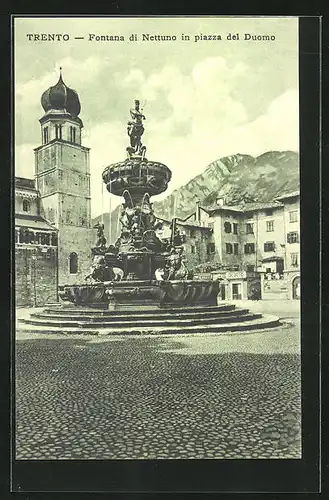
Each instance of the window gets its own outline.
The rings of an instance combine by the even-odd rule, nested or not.
[[[41,242],[40,240],[41,245],[46,245],[47,243],[47,241],[46,236],[48,236],[44,233],[40,233],[40,238]]]
[[[245,243],[244,249],[244,253],[246,254],[250,254],[255,253],[255,244],[253,243],[247,243],[246,245]]]
[[[65,220],[67,224],[71,224],[71,212],[72,211],[68,210],[66,212],[66,218]]]
[[[54,210],[51,206],[48,210],[48,219],[50,222],[54,222]]]
[[[196,231],[193,229],[191,229],[190,232],[190,236],[191,238],[195,238],[196,236]]]
[[[239,247],[238,243],[234,243],[234,254],[237,255],[238,253]]]
[[[47,144],[49,140],[49,136],[48,127],[45,127],[43,130],[43,140],[44,144]]]
[[[251,265],[247,265],[246,267],[246,271],[249,272],[254,272],[255,270],[255,266]]]
[[[270,252],[275,250],[275,243],[273,242],[265,242],[264,245],[264,252]]]
[[[211,255],[215,253],[215,243],[214,243],[211,242],[207,244],[207,255]]]
[[[291,255],[291,266],[294,267],[298,267],[299,262],[298,261],[298,253],[293,253],[289,254]]]
[[[246,223],[246,234],[254,234],[254,224],[252,223]]]
[[[31,203],[27,200],[23,200],[23,211],[25,212],[29,212],[31,207],[30,204]]]
[[[23,228],[21,228],[19,234],[19,242],[21,243],[25,243],[27,242],[25,238],[26,232]]]
[[[57,246],[58,244],[58,238],[57,233],[52,233],[51,238],[51,245],[53,246]]]
[[[62,139],[62,125],[60,125],[56,124],[55,127],[55,135],[56,139]]]
[[[233,232],[234,234],[238,234],[238,225],[237,223],[233,223]]]
[[[194,254],[196,253],[196,249],[195,245],[192,245],[191,248],[191,253]]]
[[[290,223],[297,222],[298,220],[298,211],[296,210],[294,211],[290,211],[289,214],[289,221]]]
[[[229,222],[225,222],[224,225],[224,231],[227,233],[231,233],[232,231],[231,223]]]
[[[74,143],[76,142],[76,128],[72,126],[70,126],[70,141]]]
[[[232,254],[233,252],[233,247],[231,243],[226,243],[226,253],[228,254]]]
[[[30,232],[29,230],[25,230],[24,235],[24,242],[27,244],[31,243],[30,242]]]
[[[76,252],[72,252],[69,257],[69,273],[72,274],[77,274],[78,270],[78,256]]]
[[[272,209],[269,209],[265,210],[265,215],[268,216],[272,216],[273,214],[273,210]]]
[[[274,230],[274,221],[267,221],[266,224],[266,231],[269,232],[273,232]]]
[[[299,233],[297,232],[291,232],[287,234],[287,242],[290,243],[298,243],[299,241]]]

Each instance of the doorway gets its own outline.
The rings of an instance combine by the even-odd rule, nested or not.
[[[221,284],[220,287],[220,294],[221,300],[225,300],[226,298],[226,286],[223,284]]]
[[[284,263],[283,259],[278,259],[276,263],[276,272],[280,275],[284,274],[283,273],[284,267]]]
[[[242,296],[241,295],[241,283],[233,283],[232,286],[232,296],[233,300],[241,300]]]
[[[297,300],[300,299],[300,278],[299,276],[295,278],[294,278],[292,282],[292,298]]]

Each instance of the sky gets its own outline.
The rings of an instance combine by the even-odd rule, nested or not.
[[[220,17],[136,18],[73,18],[16,18],[14,24],[15,164],[15,175],[34,178],[34,148],[42,144],[39,120],[44,113],[39,100],[44,91],[57,83],[61,66],[65,84],[78,92],[81,104],[80,116],[84,124],[82,139],[83,145],[90,148],[92,215],[95,216],[121,203],[121,199],[104,192],[101,176],[103,169],[109,164],[124,160],[129,140],[125,128],[135,99],[140,99],[146,117],[143,141],[147,148],[147,159],[164,163],[171,169],[173,174],[168,190],[155,198],[159,200],[204,171],[208,164],[224,156],[238,153],[256,156],[271,150],[299,150],[298,66],[298,18],[224,18]],[[33,41],[27,35],[44,33],[68,34],[69,41]],[[142,41],[142,34],[177,37],[175,41]],[[122,35],[125,41],[95,41],[96,35]],[[276,40],[245,40],[245,35],[273,35]],[[203,39],[204,35],[221,35],[221,40]],[[135,33],[139,39],[133,42],[128,38]],[[190,36],[189,40],[182,40],[182,34]],[[240,39],[226,38],[238,34]]]

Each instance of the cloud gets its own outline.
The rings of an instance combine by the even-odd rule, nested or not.
[[[227,136],[225,137],[226,143],[232,146],[239,143],[240,151],[255,155],[261,154],[264,152],[274,150],[299,150],[299,110],[298,91],[295,89],[289,89],[270,103],[265,113],[254,120],[244,125],[228,132]]]
[[[203,171],[209,163],[221,157],[239,152],[254,155],[258,155],[270,150],[298,149],[298,93],[293,88],[277,96],[269,103],[265,112],[254,119],[249,118],[246,103],[242,98],[237,98],[234,91],[248,81],[251,67],[240,61],[233,63],[221,56],[201,58],[188,72],[173,64],[166,64],[157,70],[147,71],[135,67],[109,72],[110,63],[91,56],[77,65],[72,57],[57,63],[66,67],[68,86],[72,82],[80,82],[78,86],[83,109],[84,129],[84,145],[91,148],[90,155],[92,198],[92,211],[95,216],[109,207],[109,195],[102,193],[101,173],[104,167],[114,162],[124,160],[129,139],[126,133],[126,122],[129,118],[128,106],[133,104],[133,99],[140,98],[146,115],[144,142],[147,147],[147,158],[167,164],[174,174],[167,193],[162,194],[161,198]],[[56,81],[56,71],[17,87],[18,104],[18,119],[30,111],[34,119],[30,126],[35,128],[36,105],[43,91]],[[17,168],[29,169],[32,146],[29,140],[17,148]],[[121,201],[116,197],[112,196],[112,208]]]
[[[35,169],[34,153],[33,149],[35,146],[34,144],[27,143],[15,147],[15,175],[21,177],[32,178],[34,177]]]
[[[79,83],[79,93],[80,97],[84,94],[84,90],[90,88],[91,83],[96,80],[103,67],[101,59],[91,56],[83,61],[77,62],[71,57],[66,57],[58,61],[53,71],[49,71],[37,79],[33,78],[25,83],[15,82],[15,109],[16,131],[16,142],[20,143],[29,142],[34,135],[34,131],[36,127],[36,117],[41,117],[43,113],[40,101],[42,93],[48,88],[55,85],[59,77],[60,67],[65,68],[64,80],[70,88],[75,88],[74,82]],[[83,80],[80,79],[83,74]]]

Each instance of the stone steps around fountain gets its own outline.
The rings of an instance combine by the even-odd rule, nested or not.
[[[236,306],[234,304],[224,303],[219,305],[183,306],[182,305],[176,306],[170,306],[159,308],[153,308],[142,310],[137,308],[136,310],[126,310],[122,309],[111,311],[107,309],[100,309],[75,306],[71,304],[67,305],[59,304],[47,306],[43,309],[43,313],[47,314],[62,316],[67,314],[71,317],[76,316],[88,316],[97,317],[116,316],[120,317],[128,314],[132,316],[140,317],[141,313],[146,316],[157,315],[160,313],[163,315],[168,314],[168,315],[177,314],[195,314],[211,312],[216,312],[216,313],[236,310]]]
[[[193,309],[187,312],[180,311],[168,312],[164,310],[157,310],[152,316],[142,311],[138,314],[135,312],[125,311],[123,315],[121,310],[118,316],[115,311],[107,311],[107,314],[99,315],[97,313],[91,314],[77,314],[73,315],[63,310],[61,314],[56,314],[44,311],[31,313],[29,318],[43,320],[80,321],[100,323],[118,321],[123,322],[136,320],[140,321],[143,320],[150,321],[150,318],[154,318],[157,320],[163,320],[170,319],[174,316],[180,320],[189,319],[206,320],[214,318],[223,319],[233,316],[240,316],[249,313],[249,309],[237,308],[229,310],[223,310],[219,308],[209,311],[197,311]]]
[[[189,326],[209,324],[216,324],[242,322],[259,318],[263,315],[254,313],[250,313],[246,311],[244,314],[237,314],[224,318],[216,317],[196,318],[182,319],[178,316],[170,319],[166,318],[139,319],[126,319],[123,323],[121,319],[112,319],[108,318],[107,321],[102,323],[96,322],[92,319],[88,321],[79,321],[73,320],[69,321],[60,319],[56,320],[35,318],[30,318],[20,319],[21,322],[33,325],[44,326],[53,326],[65,328],[70,327],[88,328],[93,327],[103,328],[140,327],[149,327],[176,326],[177,328],[181,328],[181,326]]]
[[[124,326],[113,328],[92,328],[89,326],[88,328],[62,327],[47,325],[47,327],[18,322],[16,332],[27,332],[34,333],[71,335],[75,334],[92,335],[145,335],[178,334],[191,334],[214,333],[231,333],[257,330],[262,329],[269,329],[280,325],[279,317],[269,315],[261,315],[261,317],[252,319],[242,322],[214,324],[202,324],[191,326],[182,325],[178,327],[167,326],[157,327],[151,326],[135,325],[129,328]]]

